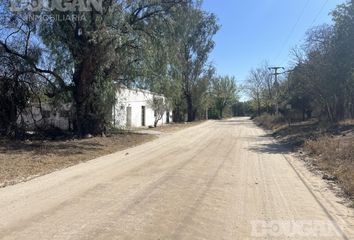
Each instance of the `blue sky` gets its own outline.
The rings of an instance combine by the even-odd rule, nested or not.
[[[221,28],[215,37],[216,46],[209,59],[216,65],[219,74],[226,75],[234,75],[239,83],[247,78],[249,70],[260,64],[266,59],[272,65],[283,66],[287,66],[291,59],[289,55],[290,49],[296,45],[300,44],[304,37],[306,31],[311,27],[325,23],[331,23],[330,11],[334,9],[337,4],[347,2],[344,0],[204,0],[203,9],[215,13],[218,17]]]

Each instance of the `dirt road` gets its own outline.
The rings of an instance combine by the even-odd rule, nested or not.
[[[0,189],[0,239],[98,239],[162,239],[212,239],[354,239],[354,212],[342,205],[322,180],[308,172],[302,164],[269,138],[265,136],[265,132],[244,117],[225,121],[211,121],[176,133],[164,135],[157,140],[128,150],[104,157],[35,179],[28,182]]]

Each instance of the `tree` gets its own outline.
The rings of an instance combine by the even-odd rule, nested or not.
[[[333,54],[332,56],[334,69],[336,72],[336,77],[338,84],[343,90],[339,103],[339,104],[343,105],[339,109],[338,116],[339,120],[348,117],[354,118],[354,47],[354,24],[353,20],[354,16],[354,0],[340,5],[332,12],[333,20],[334,21],[332,42],[333,46]]]
[[[12,68],[12,73],[0,77],[4,79],[20,79],[21,87],[17,84],[12,84],[15,93],[25,89],[31,93],[31,99],[46,100],[64,98],[72,103],[74,115],[74,125],[79,136],[89,134],[101,134],[111,122],[110,110],[115,101],[116,85],[136,86],[148,89],[168,96],[174,104],[178,116],[182,116],[184,112],[188,112],[189,120],[193,120],[198,113],[198,108],[205,105],[203,100],[210,83],[208,76],[210,69],[208,65],[208,56],[214,45],[212,38],[218,29],[215,16],[202,11],[199,1],[187,0],[159,0],[155,1],[135,0],[131,1],[119,0],[103,0],[101,5],[94,4],[87,6],[89,11],[81,11],[79,6],[68,2],[65,6],[65,12],[58,8],[47,11],[32,11],[28,9],[18,12],[11,11],[6,4],[2,9],[1,22],[0,53],[4,58],[12,61],[11,66],[21,66],[21,68]],[[8,61],[1,61],[1,68],[9,68]],[[16,115],[20,111],[15,110]],[[26,104],[31,103],[25,100]]]
[[[184,2],[182,1],[145,1],[141,0],[131,1],[122,1],[104,0],[99,8],[94,7],[89,11],[81,11],[76,7],[61,11],[57,9],[48,12],[40,11],[36,13],[40,16],[49,15],[44,22],[41,17],[29,25],[21,24],[22,18],[20,13],[8,11],[7,26],[15,25],[24,29],[24,32],[12,27],[13,31],[3,31],[6,35],[0,42],[2,48],[6,53],[17,57],[30,67],[31,71],[47,80],[50,86],[55,86],[53,93],[70,90],[72,94],[76,115],[76,126],[78,134],[84,137],[87,133],[100,134],[110,122],[109,110],[114,102],[115,81],[128,84],[140,78],[137,73],[141,72],[140,63],[143,58],[143,44],[159,34],[153,26],[166,21],[169,17],[168,11],[175,6]],[[23,33],[24,41],[16,41],[23,46],[19,48],[7,43],[7,39],[18,33]],[[37,45],[36,55],[32,56],[25,50],[26,46]],[[49,17],[62,20],[48,21]],[[25,13],[31,15],[30,11]],[[35,37],[31,34],[36,33]]]
[[[178,48],[176,48],[176,41],[178,41],[175,29],[178,25],[175,19],[179,12],[183,10],[185,5],[181,5],[177,5],[170,9],[170,13],[171,17],[163,22],[156,22],[153,27],[159,32],[158,37],[154,37],[149,41],[144,41],[142,51],[142,61],[140,61],[140,81],[136,81],[136,86],[140,88],[147,89],[153,92],[166,96],[171,101],[171,108],[175,110],[174,117],[176,121],[183,121],[181,116],[184,109],[181,108],[182,99],[181,88],[182,90],[181,78],[176,67],[177,63],[177,56],[179,53]]]
[[[313,110],[313,107],[311,103],[314,95],[313,90],[308,86],[307,79],[303,71],[305,70],[301,64],[297,65],[288,75],[286,81],[284,81],[280,88],[281,89],[280,94],[280,101],[284,107],[290,104],[292,112],[301,112],[301,118],[304,122],[307,118],[311,118]]]
[[[148,101],[148,105],[154,110],[154,127],[157,127],[158,123],[163,117],[165,113],[168,113],[168,115],[170,110],[170,106],[169,102],[163,97],[154,95],[153,98]]]
[[[237,95],[237,90],[235,77],[225,76],[223,77],[218,77],[213,80],[212,85],[212,89],[213,95],[215,99],[215,105],[219,112],[219,116],[222,120],[224,110],[227,106],[231,106],[235,101],[237,98],[236,93]]]
[[[273,80],[273,76],[269,68],[270,67],[267,61],[263,61],[265,62],[259,67],[258,73],[263,82],[263,87],[262,96],[266,109],[268,113],[273,114],[276,112],[276,106],[279,99],[277,99],[277,92],[278,90],[276,88],[275,83]]]
[[[253,102],[253,105],[255,105],[256,111],[259,117],[261,115],[262,101],[262,93],[264,84],[263,83],[263,73],[262,69],[258,68],[259,69],[252,70],[250,71],[250,75],[247,80],[247,82],[245,88],[251,98]]]
[[[316,116],[320,119],[335,123],[344,119],[354,117],[354,20],[354,1],[347,1],[346,3],[338,5],[332,13],[333,24],[325,24],[311,28],[307,31],[305,40],[302,46],[292,51],[295,58],[295,62],[285,79],[280,84],[276,100],[273,93],[274,87],[272,81],[267,80],[268,73],[262,67],[251,71],[247,86],[248,91],[258,115],[262,112],[263,108],[267,108],[268,112],[270,107],[274,101],[281,104],[281,112],[286,115],[290,112],[287,106],[291,105],[291,114],[300,115],[302,120]]]
[[[288,91],[287,102],[296,108],[300,108],[302,110],[303,120],[305,117],[305,112],[310,113],[306,115],[312,115],[311,112],[316,111],[317,115],[324,116],[330,121],[334,122],[341,118],[343,114],[343,93],[345,92],[344,85],[339,82],[338,70],[335,69],[335,60],[333,57],[333,40],[334,34],[333,27],[329,25],[322,25],[313,28],[308,31],[303,50],[304,52],[304,59],[299,59],[293,70],[289,75],[286,84],[292,91]]]
[[[233,116],[247,116],[252,114],[252,108],[250,100],[245,102],[237,102],[232,105],[232,110]]]
[[[168,16],[168,10],[176,4],[176,1],[114,1],[103,1],[102,11],[92,11],[84,14],[86,21],[62,21],[42,25],[42,34],[46,43],[52,50],[60,47],[65,49],[70,52],[74,66],[74,70],[72,79],[74,84],[74,96],[77,115],[77,126],[78,130],[81,134],[92,133],[96,134],[102,132],[110,119],[106,117],[105,111],[99,106],[108,106],[112,104],[112,97],[106,97],[114,95],[113,81],[122,76],[121,71],[124,65],[128,65],[139,70],[139,64],[142,46],[143,43],[156,34],[155,29],[150,26]],[[54,14],[67,15],[73,12],[55,12]],[[59,36],[53,39],[53,35]],[[120,57],[125,56],[123,60]]]
[[[25,11],[13,13],[8,7],[9,2],[4,0],[4,4],[0,9],[0,24],[2,27],[0,30],[0,92],[1,98],[0,105],[0,133],[7,135],[12,135],[18,131],[18,118],[21,113],[27,106],[29,102],[40,101],[41,95],[54,96],[58,91],[59,87],[64,86],[61,80],[43,60],[43,49],[37,40],[39,36],[37,30],[38,24],[38,20],[29,17],[29,13]],[[39,13],[30,13],[36,16]]]
[[[354,37],[354,27],[353,23],[354,11],[353,3],[348,2],[338,6],[332,13],[334,24],[330,25],[326,24],[314,27],[307,32],[305,42],[301,51],[295,51],[293,52],[297,60],[283,85],[282,100],[284,104],[291,104],[294,111],[301,111],[303,120],[313,115],[313,111],[317,117],[325,118],[331,122],[336,122],[349,117],[353,117],[354,109],[353,105],[354,97],[354,79],[353,75],[354,63],[354,45],[352,40]]]
[[[191,3],[175,14],[177,14],[174,19],[177,19],[176,34],[176,46],[179,52],[178,56],[178,61],[176,65],[177,70],[180,75],[182,84],[182,93],[187,107],[188,121],[194,121],[196,110],[195,101],[198,97],[203,95],[201,88],[208,89],[205,86],[205,79],[201,76],[208,73],[208,56],[214,46],[213,37],[219,29],[215,15],[207,13],[201,10],[199,3],[195,4]],[[200,94],[196,98],[195,94]]]

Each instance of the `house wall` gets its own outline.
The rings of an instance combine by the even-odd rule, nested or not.
[[[148,105],[149,101],[155,96],[151,92],[143,90],[137,90],[125,88],[120,88],[117,92],[117,102],[113,109],[113,123],[116,127],[125,128],[130,128],[127,125],[127,108],[130,107],[131,109],[131,127],[134,128],[144,127],[142,124],[142,107],[145,106],[145,127],[152,126],[154,125],[154,121],[155,119],[154,114],[154,110]],[[158,123],[158,125],[167,124],[167,114],[165,113],[162,119]],[[170,122],[172,122],[172,114],[170,111]]]
[[[153,99],[154,94],[148,91],[142,90],[134,90],[126,88],[120,88],[116,94],[117,102],[112,111],[112,122],[116,127],[123,128],[136,128],[152,126],[154,125],[154,111],[148,104],[149,100]],[[33,130],[37,128],[55,127],[64,130],[68,130],[73,128],[73,124],[70,120],[71,108],[70,104],[63,105],[59,108],[55,109],[50,105],[45,103],[41,105],[42,111],[41,113],[39,106],[34,105],[26,109],[20,116],[18,120],[18,124],[25,123],[28,130]],[[131,127],[127,126],[127,108],[131,107]],[[162,119],[158,123],[158,125],[167,124],[167,113],[165,113]],[[145,126],[142,126],[142,106],[145,106]],[[170,122],[172,122],[172,111],[170,114]]]
[[[49,127],[53,127],[58,128],[64,130],[69,130],[72,126],[72,122],[70,122],[71,106],[70,104],[63,105],[58,109],[54,109],[51,105],[47,104],[42,104],[40,109],[39,105],[34,105],[25,109],[19,117],[17,122],[20,126],[23,122],[28,130],[33,130],[37,128],[41,128],[44,129]]]

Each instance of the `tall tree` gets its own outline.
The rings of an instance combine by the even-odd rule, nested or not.
[[[155,34],[154,30],[151,26],[154,22],[167,17],[169,9],[175,5],[177,1],[119,1],[107,0],[103,2],[101,12],[94,9],[90,12],[84,13],[85,21],[60,21],[42,25],[42,35],[46,43],[52,49],[64,48],[69,51],[74,65],[73,77],[74,89],[74,97],[75,101],[78,132],[82,134],[91,133],[99,133],[103,131],[110,119],[106,116],[106,109],[102,109],[101,106],[111,106],[113,102],[114,90],[114,81],[123,75],[121,71],[123,66],[128,64],[132,67],[138,68],[141,52],[142,44]],[[58,14],[63,18],[74,12],[55,12],[52,14]],[[53,39],[53,35],[58,36]],[[120,58],[124,55],[124,59]]]
[[[250,74],[247,80],[245,88],[248,94],[251,98],[252,99],[252,103],[256,110],[258,116],[261,115],[262,107],[262,93],[264,89],[264,85],[263,72],[261,68],[257,68],[250,71]]]
[[[332,13],[334,23],[333,30],[334,34],[332,42],[333,46],[333,56],[331,57],[336,75],[337,83],[343,90],[338,103],[343,105],[338,107],[338,118],[342,119],[346,117],[354,117],[354,40],[354,1],[343,4],[339,5]]]
[[[215,99],[215,105],[219,112],[219,116],[222,120],[223,116],[223,112],[227,106],[232,106],[232,104],[236,101],[237,97],[237,90],[235,77],[225,76],[221,77],[218,77],[214,79],[212,85],[212,89],[213,95]]]
[[[103,0],[101,6],[89,6],[90,11],[81,11],[80,7],[68,8],[63,11],[57,8],[49,12],[40,11],[36,13],[41,17],[35,24],[34,31],[38,33],[37,38],[24,38],[31,41],[24,41],[24,43],[37,43],[44,48],[37,52],[39,56],[46,57],[46,61],[39,62],[27,52],[8,44],[5,38],[0,41],[2,47],[8,54],[16,56],[31,66],[33,71],[42,75],[54,85],[71,90],[73,94],[76,113],[76,125],[77,131],[81,136],[90,133],[97,134],[102,132],[110,121],[109,110],[114,101],[115,80],[125,83],[138,79],[137,72],[140,72],[140,62],[142,58],[142,44],[158,34],[152,26],[157,22],[164,22],[169,16],[169,10],[184,1],[176,0],[172,1],[168,0],[149,1],[137,0],[132,1],[116,0]],[[7,24],[11,24],[22,19],[18,13],[9,13]],[[6,32],[8,38],[20,31]],[[42,69],[43,63],[49,68]],[[42,18],[49,13],[49,17]]]
[[[39,21],[36,19],[41,13],[28,11],[14,12],[9,9],[10,2],[6,0],[0,9],[0,91],[1,98],[0,105],[0,132],[7,135],[13,135],[17,130],[17,122],[20,114],[25,108],[31,99],[32,103],[34,99],[39,100],[41,95],[45,94],[48,96],[52,96],[58,93],[58,89],[65,85],[61,78],[57,75],[46,61],[44,61],[43,52],[43,47],[38,40],[40,38],[37,31]]]
[[[199,93],[200,95],[200,87],[205,79],[202,75],[208,73],[208,56],[214,46],[213,36],[215,35],[219,28],[215,15],[203,11],[200,7],[200,3],[190,3],[183,8],[182,11],[177,12],[176,41],[177,39],[176,47],[177,46],[179,50],[177,67],[178,71],[181,76],[183,97],[184,97],[187,107],[188,121],[194,121],[196,109],[193,100],[196,99],[192,94]]]

